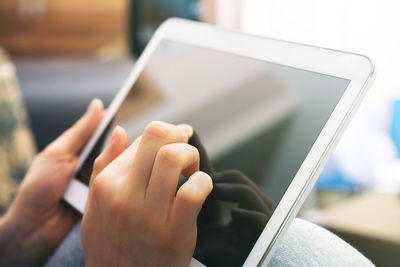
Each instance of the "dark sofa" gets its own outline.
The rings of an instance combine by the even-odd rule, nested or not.
[[[126,58],[111,60],[103,60],[92,58],[14,58],[13,60],[17,68],[17,74],[29,115],[31,126],[33,130],[37,145],[40,151],[50,142],[77,120],[85,110],[91,99],[96,97],[102,99],[106,107],[107,106],[121,86],[132,68],[134,61],[130,58]]]

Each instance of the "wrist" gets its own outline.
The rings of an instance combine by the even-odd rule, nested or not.
[[[19,265],[18,255],[22,255],[23,245],[23,237],[25,234],[25,229],[21,228],[18,221],[14,219],[10,208],[9,210],[0,220],[0,265],[11,266]]]
[[[21,218],[13,211],[11,206],[9,210],[0,220],[0,266],[38,266],[44,263],[48,256],[45,252],[46,251],[45,246],[38,236],[34,229],[31,228],[29,223]]]

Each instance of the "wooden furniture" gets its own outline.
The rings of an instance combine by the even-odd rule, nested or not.
[[[20,11],[21,7],[16,3],[23,2],[22,0],[0,0],[0,45],[13,55],[69,55],[74,54],[83,55],[101,53],[105,50],[109,53],[125,53],[127,49],[127,38],[128,0],[87,0],[83,1],[77,0],[60,1],[56,0],[28,0],[31,1],[43,1],[42,13],[35,16],[30,16]]]
[[[305,217],[331,230],[358,249],[378,266],[399,266],[400,262],[400,197],[396,195],[372,192],[368,192],[348,198],[318,210],[314,210],[310,216]]]

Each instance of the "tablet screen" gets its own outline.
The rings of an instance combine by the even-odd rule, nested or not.
[[[204,148],[201,160],[209,160],[213,168],[213,179],[218,192],[213,192],[212,199],[203,208],[199,221],[198,240],[194,257],[209,266],[234,266],[243,264],[265,225],[290,184],[348,85],[349,80],[223,52],[164,39],[159,44],[131,89],[103,135],[98,141],[77,175],[77,179],[87,184],[90,176],[93,161],[109,137],[109,130],[118,124],[125,128],[130,142],[142,133],[145,127],[150,121],[159,120],[175,123],[186,123],[192,125],[196,133],[195,145]]]

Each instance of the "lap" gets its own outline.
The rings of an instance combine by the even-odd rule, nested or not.
[[[351,266],[368,267],[373,265],[369,260],[354,248],[334,234],[323,228],[301,219],[295,219],[292,223],[279,245],[272,258],[268,266]],[[77,266],[84,266],[84,258],[80,235],[80,221],[71,231],[64,241],[60,245],[52,256],[45,265],[46,267]]]

